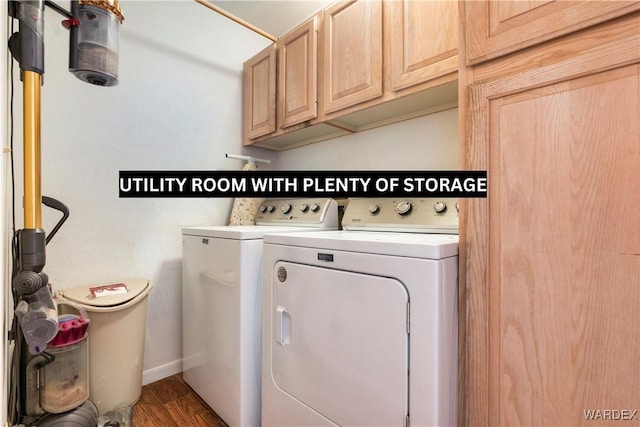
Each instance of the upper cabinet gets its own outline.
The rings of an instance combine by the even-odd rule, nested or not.
[[[314,16],[281,38],[275,43],[244,63],[243,101],[244,145],[253,145],[276,150],[281,150],[347,134],[350,131],[324,123],[318,116],[319,110],[318,87],[318,34],[319,16]]]
[[[596,24],[628,13],[640,9],[640,1],[568,1],[548,0],[484,1],[465,2],[467,64],[474,64],[519,50]]]
[[[265,135],[275,131],[276,127],[276,45],[271,45],[245,63],[243,73],[243,124],[245,136],[245,141]]]
[[[387,24],[385,31],[389,34],[390,48],[390,64],[391,90],[398,91],[443,75],[455,72],[458,66],[458,14],[457,1],[418,1],[396,0],[387,4],[388,14]]]
[[[458,9],[456,1],[391,0],[350,0],[334,3],[281,38],[272,46],[245,63],[244,72],[245,145],[252,145],[279,150],[291,148],[439,111],[457,106],[458,30]],[[277,100],[272,99],[277,89]],[[278,67],[274,68],[276,54]]]
[[[315,16],[310,20],[304,23],[277,41],[279,71],[278,76],[278,119],[279,127],[286,127],[306,121],[317,117],[317,30],[318,20]]]
[[[329,113],[381,96],[383,91],[382,78],[382,0],[353,0],[351,1],[338,3],[325,10],[323,29],[323,75],[322,79],[324,98],[324,112]]]

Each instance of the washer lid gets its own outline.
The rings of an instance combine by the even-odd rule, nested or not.
[[[234,226],[216,226],[186,227],[182,228],[182,232],[183,236],[189,235],[193,236],[230,239],[235,240],[249,240],[262,239],[264,234],[273,232],[277,233],[307,231],[321,231],[328,230],[315,227],[303,226],[298,226],[291,224],[289,225],[272,225],[268,226],[264,225]]]
[[[89,286],[69,288],[62,291],[63,296],[68,299],[83,305],[98,307],[111,307],[121,305],[130,301],[145,291],[151,285],[147,279],[130,279],[126,281],[106,284],[98,284]]]

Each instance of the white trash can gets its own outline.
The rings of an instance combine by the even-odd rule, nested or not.
[[[119,407],[132,405],[140,398],[142,389],[142,375],[147,309],[147,298],[153,284],[145,279],[134,279],[119,283],[65,289],[60,292],[64,297],[81,305],[89,314],[90,321],[89,332],[89,399],[96,404],[100,415]]]

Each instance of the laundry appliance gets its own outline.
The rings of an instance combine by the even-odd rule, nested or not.
[[[458,230],[457,199],[426,199],[404,200],[382,199],[351,199],[342,220],[343,231],[277,233],[264,235],[263,270],[262,416],[262,426],[456,426]]]
[[[268,231],[286,232],[304,230],[309,231],[338,229],[337,202],[331,199],[298,199],[294,200],[268,200],[262,203],[256,216],[256,226],[183,227],[183,362],[184,380],[231,426],[260,426],[260,391],[261,283],[262,235]]]

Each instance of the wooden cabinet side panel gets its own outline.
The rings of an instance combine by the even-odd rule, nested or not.
[[[245,146],[250,144],[250,139],[260,137],[276,130],[276,46],[273,44],[246,62],[243,67],[243,125]]]
[[[278,92],[278,122],[280,127],[287,127],[317,117],[317,16],[287,34],[277,42],[279,55]]]
[[[465,40],[467,51],[467,64],[475,64],[525,48],[635,11],[640,10],[640,2],[627,0],[615,1],[605,1],[529,0],[525,1],[517,0],[494,1],[484,0],[465,0],[465,15],[466,27]]]
[[[353,0],[336,4],[324,11],[323,24],[323,71],[321,79],[324,93],[323,100],[325,114],[332,112],[381,96],[382,92],[382,0]]]
[[[385,31],[391,39],[390,59],[391,89],[396,91],[458,70],[458,12],[457,1],[433,1],[393,0],[385,2]]]
[[[464,271],[465,282],[463,296],[460,306],[464,308],[464,340],[465,351],[464,358],[464,381],[465,393],[462,402],[465,406],[466,423],[460,425],[479,426],[489,426],[489,414],[495,413],[495,400],[491,400],[492,394],[489,390],[490,358],[489,347],[489,294],[487,287],[490,282],[488,262],[490,258],[488,246],[488,199],[466,199],[461,202],[460,229],[461,250],[465,262]],[[484,85],[474,85],[467,88],[465,102],[465,143],[463,147],[464,169],[473,170],[488,170],[488,151],[486,143],[488,132],[487,114],[488,102],[486,98]],[[490,173],[489,184],[493,180]]]

